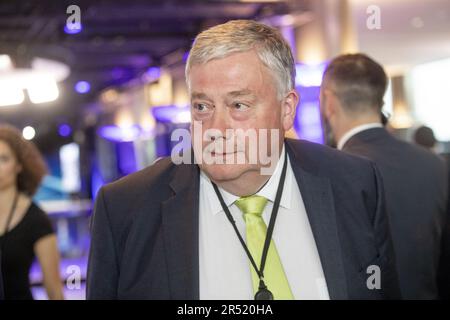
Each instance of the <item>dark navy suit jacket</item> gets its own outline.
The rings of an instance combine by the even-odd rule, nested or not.
[[[437,282],[439,261],[441,253],[441,242],[447,211],[447,173],[445,161],[423,148],[401,141],[393,137],[383,128],[373,128],[361,132],[351,137],[343,147],[343,151],[356,155],[363,156],[375,162],[382,176],[386,195],[386,205],[390,223],[398,270],[401,291],[403,299],[438,299],[438,287]]]
[[[199,299],[199,167],[194,164],[174,165],[168,157],[145,169],[104,187],[99,191],[91,228],[92,237],[87,278],[87,299]],[[400,298],[395,261],[384,201],[384,193],[381,178],[376,168],[370,161],[345,154],[324,146],[303,141],[286,139],[286,144],[293,170],[301,192],[320,258],[331,299],[379,299]],[[366,268],[371,265],[380,266],[381,288],[370,290],[367,285],[368,275]]]

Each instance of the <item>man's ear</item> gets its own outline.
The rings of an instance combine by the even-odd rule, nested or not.
[[[282,123],[284,131],[287,131],[291,129],[293,125],[295,120],[296,110],[299,100],[299,95],[296,91],[295,89],[289,92],[282,102]]]
[[[322,92],[323,96],[322,101],[321,100],[321,105],[322,111],[326,118],[329,119],[336,114],[337,108],[337,98],[335,95],[331,90],[326,89]]]

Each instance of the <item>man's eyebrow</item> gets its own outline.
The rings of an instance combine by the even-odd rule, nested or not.
[[[205,93],[197,92],[193,92],[191,95],[191,100],[196,99],[211,100]]]
[[[253,92],[251,90],[247,89],[243,89],[243,90],[234,91],[230,92],[227,93],[227,96],[235,97],[246,96],[250,95],[255,96]]]
[[[256,97],[256,96],[251,90],[247,89],[242,89],[244,90],[238,90],[229,92],[225,95],[228,97],[232,97],[232,98],[244,96],[249,96]],[[191,95],[191,100],[198,99],[207,100],[211,101],[211,100],[205,93],[199,92],[193,92]]]

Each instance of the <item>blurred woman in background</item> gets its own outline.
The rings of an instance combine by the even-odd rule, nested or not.
[[[46,213],[35,204],[32,199],[47,171],[44,160],[34,144],[24,139],[19,131],[12,127],[0,124],[0,234],[1,270],[3,281],[4,299],[33,299],[30,288],[29,275],[30,268],[35,257],[37,257],[43,273],[43,280],[49,299],[63,299],[62,286],[59,271],[59,254],[57,248],[57,240],[50,221]]]

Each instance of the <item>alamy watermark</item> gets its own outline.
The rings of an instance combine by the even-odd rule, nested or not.
[[[66,24],[66,29],[70,32],[76,32],[81,30],[81,10],[79,6],[75,5],[71,5],[67,7],[66,12],[67,14],[71,14],[67,17]]]
[[[380,289],[381,289],[381,270],[379,266],[377,265],[371,265],[367,267],[366,272],[369,276],[366,281],[366,285],[369,290]]]
[[[370,30],[377,30],[381,29],[381,10],[379,6],[375,5],[369,5],[366,9],[366,13],[368,16],[366,20],[366,27]]]
[[[69,265],[66,269],[67,278],[66,279],[66,288],[69,290],[80,290],[81,288],[81,268],[77,265]]]

